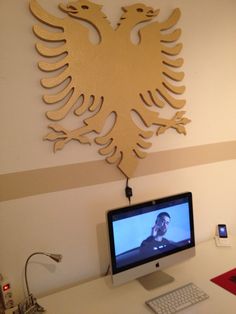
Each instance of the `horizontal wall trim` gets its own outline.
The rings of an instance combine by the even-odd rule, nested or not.
[[[125,178],[116,166],[107,164],[104,160],[95,161],[68,165],[18,172],[0,175],[0,201],[4,201],[31,196],[41,194],[76,188],[122,180]],[[158,152],[148,154],[146,158],[140,161],[134,177],[149,175],[189,167],[229,160],[236,159],[236,141],[224,142],[184,148]]]

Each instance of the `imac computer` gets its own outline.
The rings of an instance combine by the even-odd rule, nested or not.
[[[119,285],[138,278],[142,284],[147,290],[174,280],[173,278],[161,271],[170,266],[185,260],[195,255],[194,223],[193,218],[192,195],[190,191],[176,195],[174,195],[120,208],[109,210],[107,213],[107,219],[111,265],[111,269],[112,281],[114,285]]]

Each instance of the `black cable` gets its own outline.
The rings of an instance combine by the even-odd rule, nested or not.
[[[127,197],[129,201],[129,206],[131,203],[131,198],[133,195],[132,189],[129,185],[129,179],[127,176],[126,185],[125,191],[126,197]]]

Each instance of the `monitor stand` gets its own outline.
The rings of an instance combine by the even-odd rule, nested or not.
[[[164,272],[160,271],[157,271],[150,274],[144,276],[137,279],[146,290],[151,290],[159,287],[160,286],[161,286],[174,281],[174,278]]]

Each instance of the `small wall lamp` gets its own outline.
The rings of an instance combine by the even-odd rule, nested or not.
[[[18,308],[12,313],[15,314],[40,313],[45,312],[45,309],[37,303],[37,300],[30,291],[28,281],[27,270],[29,261],[33,256],[38,255],[44,255],[49,257],[53,260],[57,262],[59,262],[63,259],[61,254],[57,254],[41,252],[33,252],[27,259],[25,263],[25,267],[24,271],[25,277],[25,282],[27,291],[27,295],[26,299],[22,302],[18,304]]]

